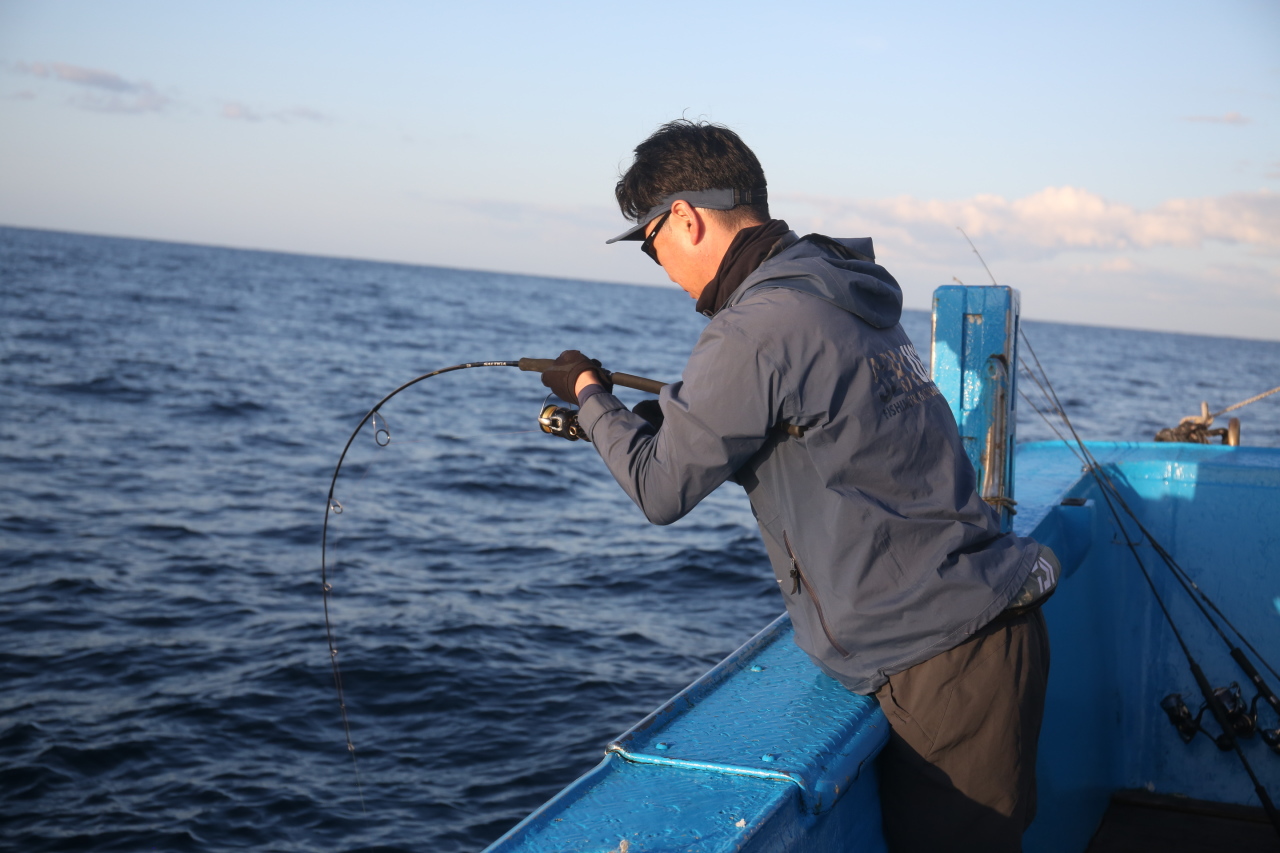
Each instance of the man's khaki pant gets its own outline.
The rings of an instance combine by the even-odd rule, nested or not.
[[[876,694],[893,730],[879,760],[881,802],[885,833],[891,853],[951,851],[1021,851],[1021,836],[1036,813],[1035,762],[1049,666],[1049,640],[1043,615],[1038,607],[1019,616],[1003,614],[958,646],[892,677]]]

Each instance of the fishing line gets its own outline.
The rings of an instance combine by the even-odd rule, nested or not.
[[[1066,446],[1081,463],[1082,466],[1087,464],[1084,459],[1079,453],[1062,434],[1043,411],[1036,406],[1034,401],[1029,398],[1020,388],[1019,394],[1022,398],[1045,422],[1054,433]]]
[[[1079,454],[1055,428],[1054,431],[1084,464],[1101,487],[1108,490],[1167,566],[1212,627],[1234,652],[1234,646],[1213,618],[1205,609],[1205,603],[1252,649],[1265,666],[1275,672],[1227,617],[1220,610],[1143,524],[1104,469],[1086,447],[1075,429],[1025,332],[1020,327],[1019,332],[1038,369],[1043,377],[1044,382],[1024,364],[1024,371],[1037,384],[1053,412],[1061,418],[1080,448]],[[1192,588],[1197,591],[1204,604],[1197,600]]]
[[[333,588],[328,579],[328,547],[327,536],[331,514],[342,514],[343,508],[334,495],[338,477],[347,454],[357,436],[367,424],[373,424],[375,441],[381,448],[389,445],[392,436],[385,418],[379,414],[381,407],[401,392],[429,378],[458,370],[480,367],[520,367],[520,361],[483,361],[455,365],[421,375],[401,385],[385,396],[363,417],[345,444],[333,473],[327,497],[322,535],[321,581],[326,634],[335,686],[338,696],[347,749],[352,758],[362,812],[367,813],[345,697],[330,613],[330,595]]]
[[[998,286],[994,276],[974,244],[965,231],[961,227],[956,226],[958,231],[962,234],[971,247],[974,253],[978,258],[991,279],[993,286]]]

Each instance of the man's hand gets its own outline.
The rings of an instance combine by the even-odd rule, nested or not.
[[[563,351],[556,359],[553,366],[541,374],[542,384],[550,389],[555,396],[566,402],[577,403],[578,391],[590,384],[600,384],[607,393],[612,390],[613,384],[608,372],[602,369],[599,360],[590,359],[577,350]]]

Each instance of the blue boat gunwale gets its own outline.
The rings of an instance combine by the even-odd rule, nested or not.
[[[789,677],[783,689],[758,685],[748,688],[765,708],[772,701],[783,702],[772,710],[783,711],[797,700],[823,700],[827,710],[837,710],[840,715],[825,719],[822,725],[807,725],[803,747],[788,738],[785,726],[780,726],[778,745],[785,745],[790,767],[771,769],[738,753],[731,762],[678,757],[645,749],[647,737],[697,712],[703,703],[745,671],[763,672],[766,667],[750,665],[779,643],[791,643],[791,619],[785,611],[721,662],[610,743],[605,750],[635,763],[668,766],[786,781],[799,787],[805,807],[815,815],[829,810],[847,789],[857,782],[864,765],[877,754],[888,738],[888,723],[874,699],[850,693],[842,685],[813,667],[814,680],[807,683]],[[782,654],[809,670],[811,663],[798,646],[787,645]],[[779,756],[763,755],[759,762],[773,762]],[[664,752],[668,744],[658,743],[655,751]]]
[[[717,814],[703,814],[698,818],[720,834],[712,846],[658,849],[743,850],[748,843],[765,845],[778,836],[831,833],[838,827],[856,827],[857,834],[874,840],[868,850],[879,853],[878,777],[873,760],[889,739],[889,725],[875,700],[852,693],[816,668],[792,640],[790,617],[784,612],[716,665],[610,743],[601,762],[533,811],[486,850],[554,850],[611,832],[616,821],[603,804],[616,802],[618,788],[627,790],[629,809],[649,813],[661,810],[669,790],[694,784],[748,810],[736,824],[717,825]],[[787,738],[798,729],[805,735],[799,749],[782,749],[794,763],[790,769],[769,770],[742,762],[758,744],[749,739],[710,740],[693,746],[696,751],[731,745],[736,762],[700,761],[656,755],[633,747],[675,721],[690,720],[700,728],[709,720],[734,721],[766,711],[783,712],[780,718],[796,718],[788,711],[797,700],[835,710],[818,724],[780,729],[778,743],[795,748],[798,743]],[[716,690],[732,682],[742,690],[717,698]],[[794,678],[797,666],[812,677]],[[737,705],[744,695],[758,701]],[[734,678],[762,673],[741,683]],[[644,822],[627,824],[633,831]],[[629,843],[642,843],[635,833]]]
[[[606,754],[616,754],[631,762],[672,766],[772,779],[794,783],[802,788],[806,787],[805,779],[799,774],[789,771],[775,771],[737,765],[663,757],[628,749],[627,745],[647,730],[659,728],[696,706],[700,700],[712,693],[715,689],[742,670],[755,654],[777,641],[790,621],[788,614],[784,612],[705,673],[609,743],[605,750]]]

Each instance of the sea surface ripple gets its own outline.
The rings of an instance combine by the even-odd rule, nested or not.
[[[545,393],[534,374],[488,367],[435,377],[398,396],[383,410],[393,439],[384,449],[363,431],[342,470],[330,535],[334,622],[359,764],[359,784],[346,750],[329,666],[319,588],[320,534],[329,479],[345,439],[375,400],[415,375],[460,362],[545,357],[576,346],[621,371],[674,379],[703,324],[681,291],[0,228],[0,475],[5,503],[0,509],[0,846],[17,851],[478,850],[599,760],[603,745],[748,638],[782,609],[744,496],[727,486],[670,528],[650,527],[615,485],[590,446],[542,435],[533,423]],[[1146,439],[1207,401],[1217,409],[1278,384],[1280,344],[1029,322],[1025,328],[1081,432],[1090,439]],[[1245,443],[1280,446],[1280,396],[1241,411]],[[903,324],[927,358],[929,316],[909,311]],[[1023,440],[1054,437],[1025,405],[1018,419]]]

